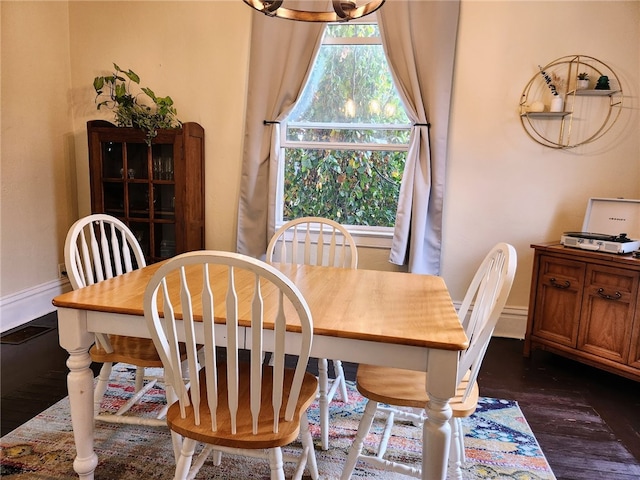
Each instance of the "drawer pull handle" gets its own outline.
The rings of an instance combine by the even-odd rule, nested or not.
[[[599,288],[596,293],[601,297],[608,300],[619,300],[622,296],[622,294],[618,291],[616,291],[614,295],[605,294],[603,288]]]
[[[570,287],[570,283],[568,280],[566,281],[562,284],[558,283],[555,278],[551,278],[550,281],[551,285],[556,288],[561,289],[565,289]]]

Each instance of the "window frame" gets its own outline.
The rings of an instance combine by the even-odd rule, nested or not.
[[[337,129],[370,130],[406,130],[411,133],[412,124],[386,124],[354,123],[308,122],[289,122],[285,119],[281,122],[279,132],[279,151],[278,172],[275,196],[275,226],[276,230],[285,223],[283,219],[285,153],[286,149],[308,149],[339,150],[408,152],[409,142],[405,144],[357,143],[345,142],[322,142],[287,140],[287,133],[288,127],[303,127]],[[394,227],[389,227],[358,225],[342,224],[351,233],[357,246],[390,249],[393,238]],[[322,38],[322,45],[382,45],[381,37],[326,37]],[[370,24],[377,23],[377,19],[361,19],[359,23]],[[354,148],[355,144],[359,148]]]

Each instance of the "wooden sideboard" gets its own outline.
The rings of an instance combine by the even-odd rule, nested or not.
[[[640,382],[640,259],[634,258],[630,254],[620,255],[569,248],[556,244],[531,245],[535,250],[524,355],[528,357],[533,349],[540,348]]]

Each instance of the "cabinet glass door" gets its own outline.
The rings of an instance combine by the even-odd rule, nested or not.
[[[124,206],[124,183],[121,181],[117,182],[109,181],[104,181],[103,184],[104,211],[105,213],[122,219],[125,215]]]
[[[140,222],[131,221],[128,226],[129,226],[141,247],[146,260],[148,261],[151,253],[150,246],[150,232],[149,228],[150,224],[147,222],[142,223]]]
[[[128,183],[128,216],[134,218],[149,218],[150,213],[149,204],[150,206],[149,184],[147,183]]]
[[[176,255],[175,224],[171,223],[154,223],[156,250],[160,258],[169,258]]]
[[[171,184],[159,184],[153,186],[154,198],[153,206],[154,210],[154,218],[161,220],[175,220],[175,185]]]
[[[154,180],[167,180],[171,181],[174,180],[174,168],[173,145],[169,144],[157,144],[152,146],[153,177]]]
[[[194,221],[193,212],[200,208],[200,203],[185,205],[185,191],[195,188],[200,192],[203,188],[200,174],[191,179],[184,174],[186,168],[188,172],[199,172],[202,168],[202,147],[203,133],[201,127],[194,125],[189,127],[187,136],[183,138],[183,129],[160,130],[150,147],[145,141],[144,133],[138,129],[117,127],[102,121],[88,122],[90,166],[92,197],[92,212],[105,213],[120,219],[131,229],[142,249],[149,264],[201,246],[202,242],[190,239],[191,231],[186,229],[184,225],[203,222],[198,215]],[[189,142],[190,148],[186,149],[184,138]],[[188,179],[194,186],[186,185]]]
[[[109,141],[102,144],[102,155],[103,159],[102,166],[102,175],[103,179],[119,179],[123,178],[123,169],[124,165],[123,160],[123,147],[122,143]]]
[[[126,143],[127,149],[126,147],[127,156],[126,160],[127,168],[127,178],[131,180],[136,179],[148,179],[148,148],[146,144],[134,143]]]
[[[161,259],[169,258],[176,255],[175,196],[174,169],[174,146],[170,144],[154,144],[151,149],[152,173],[152,201],[150,205],[152,212],[153,245],[155,256]]]

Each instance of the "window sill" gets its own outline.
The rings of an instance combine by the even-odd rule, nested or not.
[[[390,249],[391,247],[393,236],[393,228],[385,227],[369,227],[347,226],[347,228],[352,235],[357,246],[360,247],[384,249]]]
[[[389,227],[374,227],[352,226],[346,225],[346,227],[353,237],[357,247],[384,249],[388,250],[391,248],[393,236],[393,228]],[[278,223],[275,228],[277,229],[281,227],[283,223]],[[315,235],[313,235],[312,242],[316,241]]]

